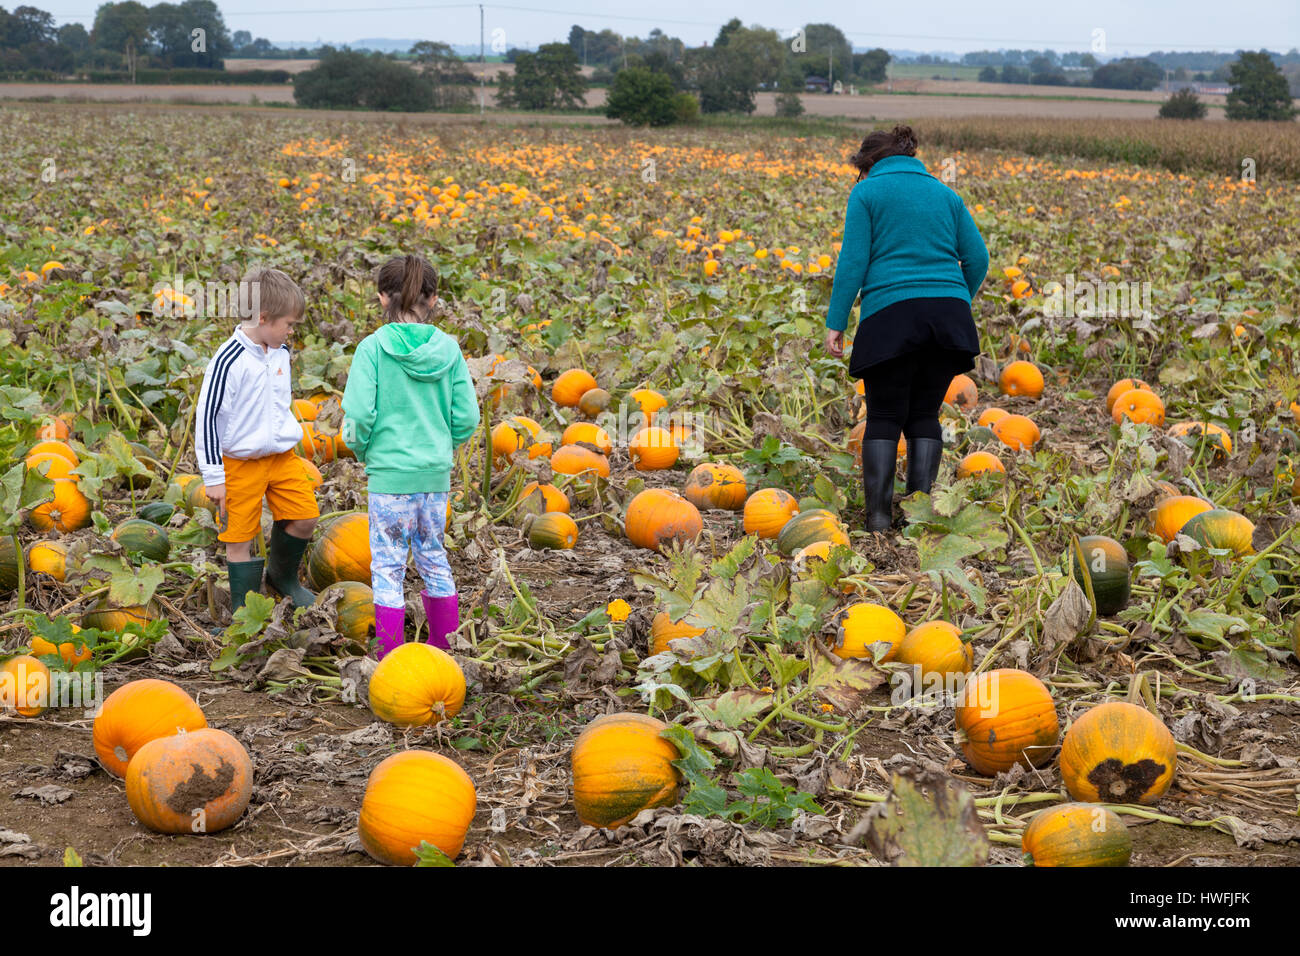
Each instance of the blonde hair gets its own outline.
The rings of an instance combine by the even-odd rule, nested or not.
[[[284,272],[275,268],[257,267],[252,269],[244,276],[242,283],[249,288],[254,314],[242,316],[244,323],[256,325],[263,314],[272,320],[288,315],[301,319],[305,312],[305,297],[299,286]]]

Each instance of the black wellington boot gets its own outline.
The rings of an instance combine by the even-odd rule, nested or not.
[[[892,527],[892,505],[898,446],[896,441],[871,439],[862,442],[863,477],[867,518],[866,530],[873,532],[886,532]]]
[[[283,526],[284,522],[277,521],[273,525],[272,533],[268,549],[266,581],[278,594],[291,599],[295,607],[307,607],[315,601],[315,595],[300,584],[298,575],[303,556],[310,539],[301,539],[289,534]]]
[[[943,443],[941,439],[923,438],[908,438],[907,445],[907,466],[906,489],[908,494],[918,491],[930,493],[933,483],[937,476],[943,449]]]

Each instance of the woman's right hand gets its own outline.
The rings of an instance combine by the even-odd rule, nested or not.
[[[839,330],[827,329],[826,345],[827,349],[832,356],[839,358],[843,357],[844,335],[844,330]]]

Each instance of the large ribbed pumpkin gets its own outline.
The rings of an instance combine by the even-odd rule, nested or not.
[[[466,690],[464,674],[455,659],[448,653],[427,643],[404,643],[389,653],[380,662],[371,676],[368,691],[370,705],[373,713],[382,720],[400,726],[413,726],[433,724],[456,715],[463,706]]]
[[[369,584],[371,580],[371,556],[368,515],[353,511],[328,520],[322,527],[318,538],[312,546],[307,559],[307,573],[309,585],[318,591],[340,581],[349,580]]]
[[[922,679],[929,675],[950,675],[963,674],[969,671],[973,662],[973,651],[970,644],[960,639],[961,629],[947,621],[937,620],[924,623],[909,632],[898,645],[895,652],[895,660],[910,667],[919,668]]]
[[[97,757],[106,770],[120,778],[125,776],[130,759],[149,741],[184,731],[195,731],[208,726],[202,709],[185,690],[170,681],[150,678],[133,681],[120,687],[106,698],[93,724],[93,744]]]
[[[1178,495],[1158,500],[1150,516],[1152,532],[1165,543],[1170,542],[1195,515],[1213,510],[1213,505],[1198,496]]]
[[[1121,818],[1108,808],[1082,803],[1070,803],[1040,811],[1035,815],[1021,837],[1025,864],[1037,867],[1111,867],[1126,866],[1131,858],[1132,840]]]
[[[595,451],[579,445],[562,445],[559,449],[555,450],[550,460],[553,471],[560,474],[573,475],[595,474],[607,478],[610,474],[610,465],[607,457]]]
[[[575,808],[580,821],[585,825],[613,829],[624,825],[643,809],[674,804],[678,798],[679,774],[672,762],[680,757],[675,745],[660,735],[668,727],[661,721],[639,713],[618,713],[598,717],[585,728],[575,742],[571,759]]]
[[[625,529],[628,539],[636,546],[657,551],[667,542],[675,540],[683,543],[694,540],[702,530],[702,519],[697,507],[673,490],[661,489],[645,489],[636,495],[629,504],[625,517]]]
[[[583,395],[589,390],[597,387],[598,383],[589,373],[581,369],[571,369],[562,373],[553,384],[551,394],[555,404],[564,407],[577,407]]]
[[[733,465],[706,461],[696,466],[688,476],[684,491],[686,499],[701,509],[713,509],[736,510],[743,508],[747,494],[746,481],[740,470]]]
[[[837,642],[832,648],[833,653],[842,658],[872,658],[874,644],[888,644],[887,652],[881,657],[881,662],[894,660],[899,645],[905,637],[907,629],[902,619],[891,609],[882,605],[869,603],[858,603],[847,608],[840,622]]]
[[[1130,594],[1129,563],[1127,553],[1119,542],[1107,536],[1094,535],[1079,538],[1079,551],[1074,557],[1073,575],[1080,587],[1084,587],[1084,574],[1090,579],[1098,613],[1105,616],[1115,614],[1127,606]]]
[[[967,681],[956,709],[956,727],[965,758],[975,770],[986,776],[993,776],[1018,764],[1027,768],[1039,766],[1047,762],[1059,738],[1059,723],[1051,693],[1040,680],[1025,671],[1013,669],[998,669],[979,674]]]
[[[667,612],[660,611],[652,620],[651,627],[650,654],[659,654],[672,649],[669,645],[670,641],[686,638],[692,638],[704,633],[705,629],[689,625],[683,620],[673,622]]]
[[[1147,389],[1131,389],[1118,396],[1111,410],[1112,420],[1118,424],[1126,418],[1135,423],[1144,423],[1163,426],[1165,418],[1165,408],[1163,402],[1154,392]]]
[[[755,533],[761,538],[776,538],[789,519],[799,511],[798,503],[794,497],[784,490],[775,488],[767,488],[754,492],[745,503],[743,514],[743,530],[747,533]]]
[[[826,541],[833,545],[849,543],[849,535],[835,513],[824,508],[810,508],[805,511],[801,511],[787,522],[776,537],[776,549],[785,555],[790,555],[820,541]]]
[[[376,766],[369,776],[358,819],[358,836],[367,853],[381,863],[399,866],[413,866],[417,861],[416,849],[422,841],[435,846],[452,860],[461,852],[476,809],[476,792],[472,780],[460,766],[443,755],[421,750],[409,750],[390,755]]]
[[[253,767],[247,751],[239,741],[225,731],[207,728],[154,739],[143,745],[131,760],[126,773],[126,791],[128,802],[137,819],[152,831],[169,834],[214,833],[232,826],[244,812],[252,795]]]
[[[1161,720],[1145,708],[1125,702],[1110,702],[1094,707],[1075,720],[1065,735],[1061,750],[1060,767],[1063,780],[1073,799],[1088,802],[1152,804],[1168,790],[1176,771],[1176,743],[1171,733]]]
[[[992,426],[993,434],[1005,445],[1013,450],[1033,449],[1041,437],[1040,430],[1034,422],[1026,416],[1017,414],[1009,414],[999,418]]]
[[[48,706],[51,691],[50,672],[46,664],[33,655],[17,655],[0,664],[0,713],[12,708],[20,717],[38,717]]]
[[[51,492],[51,500],[34,508],[29,512],[28,521],[36,530],[43,531],[55,530],[66,533],[78,530],[91,524],[91,503],[80,491],[75,481],[66,478],[55,480]]]
[[[1242,515],[1227,509],[1212,509],[1195,515],[1184,524],[1180,532],[1196,541],[1204,547],[1231,550],[1237,557],[1254,553],[1253,540],[1254,524]]]

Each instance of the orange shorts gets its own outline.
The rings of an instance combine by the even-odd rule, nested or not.
[[[320,512],[302,459],[289,450],[279,454],[256,459],[242,460],[223,456],[226,481],[227,520],[225,529],[219,533],[218,540],[233,543],[251,541],[261,527],[262,502],[265,497],[274,520],[301,520],[319,517]]]

